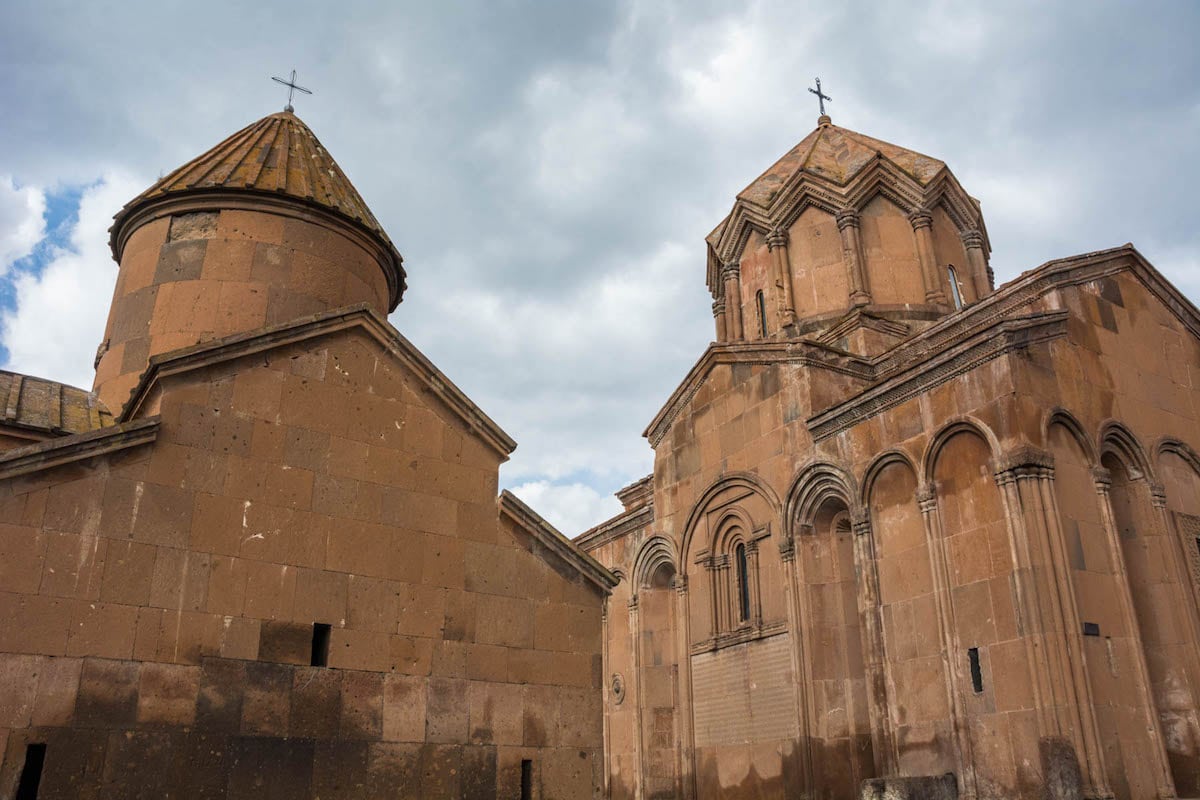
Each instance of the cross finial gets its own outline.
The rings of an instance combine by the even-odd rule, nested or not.
[[[808,91],[818,96],[820,115],[825,117],[826,113],[824,106],[824,101],[833,99],[829,96],[823,94],[821,88],[821,82],[819,78],[815,78],[816,85],[815,89],[809,87]]]
[[[296,84],[295,80],[297,72],[294,68],[288,81],[278,77],[272,77],[272,80],[289,87],[288,103],[285,107],[285,111],[290,113],[294,111],[292,103],[294,92],[298,90],[306,94],[312,95],[312,91]]]

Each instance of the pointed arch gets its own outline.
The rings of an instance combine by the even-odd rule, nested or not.
[[[1200,455],[1189,445],[1181,440],[1174,437],[1163,437],[1158,440],[1154,448],[1156,466],[1160,466],[1162,457],[1169,454],[1177,456],[1188,464],[1200,476]]]
[[[1096,467],[1099,462],[1098,455],[1094,444],[1077,418],[1063,407],[1055,406],[1048,411],[1044,417],[1041,429],[1041,436],[1044,449],[1049,449],[1051,427],[1055,425],[1061,425],[1076,442],[1084,454],[1090,467]]]
[[[1102,423],[1097,439],[1098,445],[1097,451],[1100,459],[1107,455],[1113,455],[1123,464],[1131,479],[1135,480],[1142,479],[1154,483],[1154,474],[1144,448],[1134,433],[1123,423],[1113,418]]]
[[[993,431],[983,422],[972,416],[967,415],[951,419],[930,439],[922,458],[922,468],[920,474],[926,487],[934,484],[934,470],[938,456],[948,440],[958,433],[968,432],[977,435],[986,442],[992,459],[998,458],[1000,454],[999,442]]]

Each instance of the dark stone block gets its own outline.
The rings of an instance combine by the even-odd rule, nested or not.
[[[368,743],[364,741],[325,741],[315,743],[313,769],[312,790],[313,796],[323,798],[327,797],[342,800],[367,800],[378,795],[372,793],[369,785],[368,754]]]
[[[421,754],[421,798],[456,798],[461,796],[462,748],[458,745],[424,745]]]
[[[294,800],[310,797],[315,744],[311,740],[303,739],[240,737],[231,740],[232,755],[229,768],[227,797],[231,800]]]
[[[461,788],[463,800],[497,800],[497,752],[495,746],[470,746],[462,749],[462,767]]]
[[[859,800],[957,800],[958,794],[957,780],[952,772],[939,776],[898,777],[869,779],[861,783]]]
[[[157,800],[167,795],[163,784],[172,762],[172,744],[168,734],[157,732],[114,732],[109,737],[102,781],[104,796],[126,798],[130,800]]]
[[[318,739],[336,738],[341,714],[341,672],[319,667],[293,669],[293,686],[291,694],[290,733],[294,736]]]
[[[172,758],[164,783],[164,796],[169,797],[187,798],[191,800],[217,800],[226,796],[230,762],[229,737],[221,734],[206,734],[193,731],[175,736]]]
[[[139,666],[136,662],[115,661],[96,659],[86,659],[83,664],[75,715],[76,724],[83,727],[114,728],[132,727],[136,721]]]
[[[246,675],[244,662],[232,661],[211,658],[203,660],[195,724],[198,731],[238,733],[241,727],[243,696]]]
[[[259,660],[296,665],[309,665],[311,660],[313,629],[311,625],[299,623],[272,621],[264,621],[261,627],[259,653]]]

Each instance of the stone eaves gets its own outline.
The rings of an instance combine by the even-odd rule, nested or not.
[[[654,520],[654,507],[652,502],[622,512],[577,536],[573,541],[575,545],[587,552],[591,552],[607,543],[640,529],[650,526]]]
[[[125,422],[88,432],[44,441],[0,453],[0,480],[38,472],[71,463],[94,458],[149,443],[156,439],[159,428],[159,417],[148,417],[143,419]]]
[[[509,436],[408,340],[369,307],[363,304],[310,316],[297,321],[244,334],[238,334],[153,356],[126,404],[120,421],[133,420],[166,379],[249,355],[256,354],[350,330],[358,330],[366,334],[424,383],[427,390],[505,460],[516,449],[516,442]]]
[[[528,534],[538,543],[571,567],[607,596],[617,584],[619,579],[508,490],[503,490],[496,501],[500,515],[506,517]]]

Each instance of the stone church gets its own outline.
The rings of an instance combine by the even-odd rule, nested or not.
[[[620,579],[606,604],[603,644],[605,781],[610,798],[1021,798],[1153,800],[1200,797],[1200,312],[1130,245],[1051,261],[996,288],[989,264],[990,244],[980,206],[942,161],[839,127],[822,113],[815,130],[742,191],[707,241],[707,274],[717,335],[643,434],[654,449],[654,473],[620,492],[625,511],[574,541]]]
[[[398,251],[329,153],[290,110],[256,122],[161,180],[118,212],[110,236],[119,272],[91,392],[26,375],[0,375],[0,799],[132,798],[468,798],[484,800],[593,799],[603,793],[602,614],[616,578],[509,493],[497,494],[499,468],[515,442],[385,319],[403,298],[406,277]]]

